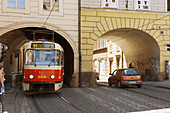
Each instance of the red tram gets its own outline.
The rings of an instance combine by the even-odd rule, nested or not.
[[[43,41],[32,41],[26,44],[24,48],[24,73],[22,85],[24,91],[53,91],[58,92],[62,88],[63,80],[63,76],[64,66],[63,68],[64,60],[64,52],[62,48],[59,44],[52,42],[45,41],[41,40]]]

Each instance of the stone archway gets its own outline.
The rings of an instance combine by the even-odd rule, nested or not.
[[[78,49],[76,45],[76,42],[73,41],[71,37],[69,37],[69,34],[68,34],[63,31],[59,29],[55,26],[47,24],[46,23],[46,28],[43,28],[48,30],[56,32],[55,33],[55,35],[57,39],[54,40],[59,43],[62,41],[61,45],[61,47],[62,45],[66,52],[65,61],[65,63],[67,63],[70,65],[65,64],[67,68],[66,70],[65,68],[65,77],[68,78],[67,80],[65,79],[68,85],[72,86],[70,87],[78,87],[78,74],[77,74],[79,71],[79,64]],[[28,37],[26,36],[25,36],[22,30],[25,28],[40,28],[42,29],[42,27],[43,23],[29,22],[25,22],[21,23],[13,24],[4,28],[0,33],[0,42],[4,43],[9,46],[14,42],[16,43],[14,44],[16,48],[23,40],[24,40]],[[72,80],[73,76],[75,76],[76,80]],[[69,77],[66,76],[67,72],[69,75]],[[26,37],[24,38],[20,40],[21,37]],[[19,41],[14,41],[18,39]],[[72,84],[73,84],[75,85],[73,86]],[[12,48],[14,48],[13,46]],[[13,51],[12,49],[11,51]],[[71,82],[75,82],[73,83]]]
[[[94,43],[106,33],[119,29],[123,29],[123,28],[127,29],[136,30],[136,33],[140,33],[137,31],[140,31],[145,37],[146,35],[152,39],[156,41],[154,41],[157,46],[156,48],[160,51],[159,57],[154,57],[153,55],[153,61],[154,63],[154,59],[159,59],[158,64],[159,64],[158,71],[159,72],[165,73],[165,64],[164,60],[169,59],[168,54],[165,47],[163,47],[164,43],[168,43],[170,42],[169,37],[170,37],[168,29],[160,29],[163,28],[169,28],[169,27],[166,23],[170,22],[169,16],[164,16],[156,14],[152,14],[132,13],[112,12],[112,11],[91,10],[82,10],[82,16],[81,14],[82,19],[81,24],[82,24],[81,29],[81,37],[82,43],[81,41],[82,49],[81,47],[82,55],[82,71],[85,72],[92,72],[92,60],[93,62],[92,55],[93,51]],[[118,37],[123,34],[120,32],[119,34],[118,31],[115,35]],[[135,31],[134,33],[130,33],[128,34],[135,35]],[[127,33],[122,33],[126,36]],[[117,39],[118,40],[120,40],[120,38]],[[116,38],[115,37],[115,42],[116,40]]]
[[[120,28],[122,29],[118,29],[107,32],[100,37],[102,39],[104,39],[109,40],[113,42],[121,48],[126,57],[126,63],[128,64],[132,63],[133,65],[139,72],[143,77],[143,80],[156,80],[156,77],[157,75],[160,71],[160,51],[159,46],[155,39],[148,34],[140,30],[133,29],[127,28]]]
[[[2,28],[5,28],[0,31],[0,36],[10,31],[22,28],[31,27],[37,27],[42,28],[42,27],[44,23],[32,22],[19,22],[21,23],[17,23],[9,25],[5,27]],[[61,30],[57,27],[53,25],[49,24],[46,24],[45,29],[48,29],[54,31],[64,37],[69,43],[73,49],[74,53],[77,54],[78,54],[78,49],[77,49],[75,44],[71,38],[70,38],[68,34]]]

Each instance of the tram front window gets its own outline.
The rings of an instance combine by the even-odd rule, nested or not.
[[[47,65],[51,66],[50,65],[52,66],[57,65],[61,65],[60,60],[61,52],[58,50],[28,50],[26,53],[26,65]]]

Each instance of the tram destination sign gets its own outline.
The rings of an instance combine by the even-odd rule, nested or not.
[[[31,48],[55,48],[55,44],[49,43],[32,43],[31,46]]]

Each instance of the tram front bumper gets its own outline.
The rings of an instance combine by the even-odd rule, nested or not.
[[[50,91],[51,90],[56,91],[62,88],[63,82],[61,81],[23,81],[22,85],[23,87],[23,91],[30,91],[41,90],[41,89],[45,91],[45,90],[49,90]]]
[[[22,87],[23,91],[29,91],[30,84],[28,83],[26,83],[22,82]]]

